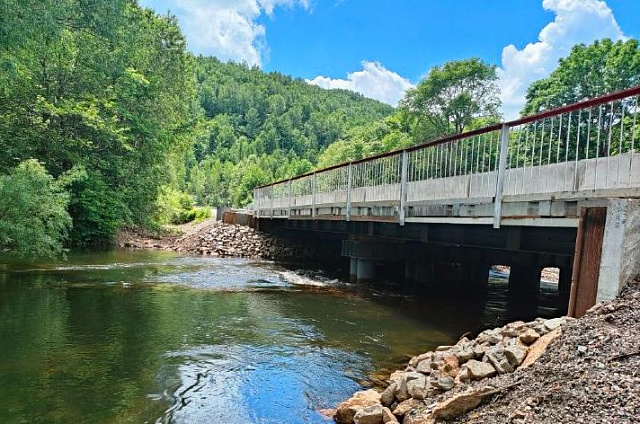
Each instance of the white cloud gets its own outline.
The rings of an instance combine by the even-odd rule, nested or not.
[[[394,106],[398,103],[408,89],[414,87],[412,83],[398,74],[387,69],[383,65],[378,62],[374,62],[362,61],[363,70],[346,74],[348,79],[333,79],[322,76],[317,76],[311,80],[306,80],[308,84],[312,84],[329,89],[344,89],[354,91],[366,96]]]
[[[597,0],[543,0],[542,4],[544,9],[555,13],[555,19],[541,30],[539,34],[539,41],[527,44],[524,48],[519,50],[512,44],[504,47],[502,54],[502,65],[498,70],[504,114],[507,119],[512,119],[518,115],[525,102],[526,90],[531,83],[539,79],[547,77],[557,66],[558,59],[567,55],[570,51],[572,46],[578,43],[591,43],[596,40],[607,37],[615,40],[624,39],[624,35],[605,1]]]
[[[191,51],[202,54],[213,55],[224,61],[231,60],[261,66],[263,59],[267,52],[265,27],[256,21],[263,14],[271,16],[276,7],[290,7],[301,6],[309,11],[310,6],[307,0],[142,0],[142,3],[159,11],[169,10],[176,15],[185,34]]]

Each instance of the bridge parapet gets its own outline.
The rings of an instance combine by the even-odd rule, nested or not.
[[[475,223],[492,223],[497,229],[507,218],[521,219],[548,216],[571,217],[577,222],[578,212],[575,203],[601,198],[624,197],[640,197],[640,134],[638,122],[638,101],[640,86],[627,90],[515,120],[444,138],[421,145],[319,170],[258,188],[254,192],[254,210],[258,217],[298,219],[329,219],[387,221],[400,223],[450,217],[468,218]]]

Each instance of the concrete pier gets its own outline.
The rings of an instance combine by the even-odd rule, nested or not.
[[[541,269],[539,266],[531,265],[512,265],[510,270],[509,283],[509,293],[510,297],[521,298],[532,298],[538,295],[540,289],[541,273]]]
[[[371,260],[363,259],[357,259],[357,265],[356,276],[357,282],[369,282],[374,280],[375,276],[375,261]]]
[[[358,260],[357,258],[350,258],[350,277],[349,279],[351,283],[356,283],[357,281]]]

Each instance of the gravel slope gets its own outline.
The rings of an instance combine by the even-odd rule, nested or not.
[[[635,282],[626,287],[621,296],[613,301],[598,305],[582,318],[568,322],[562,335],[531,368],[512,374],[508,374],[476,383],[478,387],[489,385],[501,387],[520,381],[518,385],[486,401],[483,405],[454,421],[461,423],[599,423],[640,423],[640,282]]]

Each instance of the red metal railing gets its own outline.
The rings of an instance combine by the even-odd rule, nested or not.
[[[449,201],[460,198],[489,198],[500,204],[503,196],[542,193],[636,187],[636,174],[640,175],[640,160],[637,156],[638,132],[637,122],[639,86],[626,90],[460,134],[445,137],[419,145],[321,169],[257,188],[254,194],[256,212],[273,216],[289,216],[308,207],[310,216],[316,216],[319,204],[345,208],[345,219],[349,219],[351,205],[365,202],[386,204],[396,208],[401,224],[412,203],[437,200]]]

